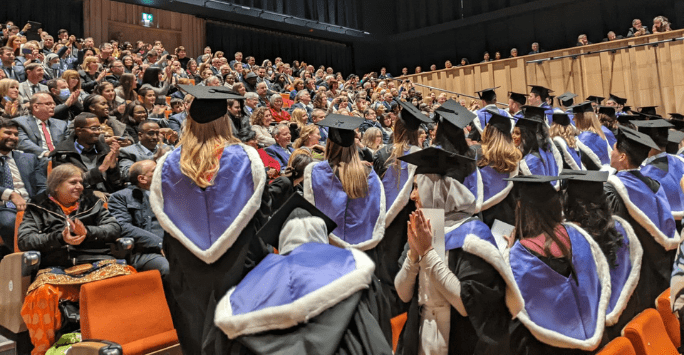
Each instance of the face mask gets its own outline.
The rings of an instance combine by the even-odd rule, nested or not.
[[[272,75],[273,73],[272,69],[271,71],[270,69],[268,72],[269,75]]]
[[[58,70],[60,66],[59,67],[59,63],[54,63],[56,64],[53,64],[49,67],[54,70]]]
[[[71,94],[69,89],[61,89],[59,94],[59,98],[62,100],[66,100],[70,95]]]

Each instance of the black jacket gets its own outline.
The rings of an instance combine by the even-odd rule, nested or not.
[[[92,169],[88,169],[84,163],[80,154],[76,149],[74,144],[75,138],[72,133],[68,138],[57,144],[55,148],[50,154],[50,158],[52,159],[54,168],[62,164],[70,163],[75,165],[85,171],[83,184],[86,189],[95,189],[111,193],[120,189],[124,182],[120,173],[118,164],[113,168],[109,168],[104,175],[96,167]],[[95,148],[97,152],[97,166],[101,165],[110,150],[109,146],[105,144],[103,137],[95,143]]]
[[[71,266],[81,263],[113,258],[109,244],[114,243],[120,234],[121,228],[115,219],[104,206],[104,202],[95,196],[88,190],[84,190],[79,202],[79,208],[68,217],[72,219],[78,219],[85,225],[87,230],[86,239],[79,245],[74,246],[66,244],[62,238],[62,232],[66,225],[66,217],[60,207],[48,197],[47,193],[38,194],[27,206],[24,217],[18,232],[18,244],[20,251],[35,250],[41,252],[41,268],[53,266]]]
[[[136,186],[130,186],[111,195],[108,201],[109,210],[119,223],[122,229],[121,237],[129,237],[134,239],[135,243],[135,252],[140,253],[159,253],[161,249],[161,244],[163,240],[164,232],[151,208],[149,197],[145,195],[145,191]]]

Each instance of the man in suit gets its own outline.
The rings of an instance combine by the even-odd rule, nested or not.
[[[153,160],[159,149],[164,151],[171,150],[171,147],[166,145],[159,147],[158,144],[162,139],[159,126],[155,121],[147,120],[140,123],[138,127],[138,142],[127,147],[121,149],[119,153],[119,165],[123,179],[128,181],[129,171],[130,167],[136,162],[144,160]],[[163,152],[158,153],[163,154]]]
[[[55,107],[55,103],[51,95],[45,92],[38,92],[32,96],[29,102],[29,109],[31,114],[14,118],[19,127],[19,149],[27,153],[33,154],[40,158],[46,158],[54,150],[56,145],[64,139],[67,126],[67,122],[53,118]]]
[[[298,108],[306,110],[309,118],[313,111],[313,107],[310,105],[311,101],[311,96],[307,90],[300,90],[295,97],[295,103],[290,107],[289,111],[290,115],[294,110]]]
[[[40,83],[41,80],[43,80],[44,70],[41,64],[36,63],[32,63],[25,67],[26,76],[27,80],[19,84],[19,91],[20,95],[25,102],[30,101],[33,94],[44,91],[48,91],[48,87]]]
[[[276,143],[264,149],[267,154],[276,160],[277,160],[281,167],[281,171],[284,171],[287,167],[290,156],[294,150],[291,144],[291,135],[289,127],[287,123],[280,123],[276,128],[274,137],[276,141]]]
[[[5,254],[13,252],[14,244],[14,228],[17,211],[23,211],[26,207],[26,200],[46,190],[46,166],[39,161],[34,155],[15,151],[19,141],[18,124],[10,119],[0,118],[0,184],[1,188],[0,221],[0,233],[4,246],[0,246],[0,260]]]
[[[4,71],[6,77],[21,82],[25,81],[26,77],[25,72],[23,66],[19,65],[14,65],[15,61],[14,50],[10,47],[0,47],[0,61],[2,62],[2,66],[1,70]]]
[[[131,264],[137,271],[158,270],[164,278],[169,270],[168,262],[161,254],[161,245],[163,240],[164,232],[151,208],[149,197],[149,191],[156,164],[154,160],[142,160],[133,164],[130,168],[129,180],[131,185],[111,195],[108,201],[109,210],[121,226],[122,230],[121,237],[132,237],[135,241]]]
[[[100,137],[101,127],[98,117],[92,113],[81,113],[73,120],[74,133],[56,145],[54,150],[49,154],[54,167],[69,163],[78,167],[84,171],[83,187],[87,189],[92,189],[105,193],[111,193],[117,191],[123,184],[118,164],[119,144],[115,138],[108,143]]]

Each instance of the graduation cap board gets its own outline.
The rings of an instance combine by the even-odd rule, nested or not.
[[[670,154],[675,154],[678,152],[680,143],[684,140],[684,132],[672,130],[671,129],[668,133],[668,142],[666,147],[666,151]]]
[[[189,110],[189,116],[195,121],[202,124],[211,122],[226,115],[227,111],[227,99],[235,99],[240,100],[245,98],[232,93],[225,87],[220,86],[216,87],[185,85],[178,85],[180,89],[193,96],[194,98]]]
[[[492,100],[496,95],[496,94],[495,90],[501,87],[496,87],[494,88],[489,88],[481,90],[476,92],[477,93],[481,100],[488,102]]]
[[[399,117],[403,122],[406,128],[411,131],[417,131],[421,124],[425,124],[433,122],[432,120],[421,112],[419,109],[409,102],[405,102],[395,99],[395,100],[402,108],[399,114]]]
[[[611,93],[608,99],[609,101],[613,101],[617,103],[619,105],[625,105],[627,101],[627,99],[619,97]]]
[[[618,142],[622,139],[626,139],[630,144],[634,144],[651,149],[659,150],[660,149],[650,136],[646,134],[639,132],[635,130],[621,125],[619,128]]]
[[[473,121],[476,115],[462,106],[457,102],[451,99],[440,106],[435,111],[443,120],[452,125],[461,129],[465,128],[469,124]]]
[[[490,126],[494,127],[501,132],[505,134],[510,134],[512,130],[512,121],[510,117],[505,116],[501,115],[497,112],[490,112],[491,116],[486,126]]]
[[[608,106],[600,106],[598,109],[598,113],[603,114],[604,114],[610,117],[614,117],[616,113],[616,111],[614,107]]]
[[[631,125],[631,121],[638,120],[642,119],[641,118],[641,116],[637,115],[618,115],[617,118],[618,122],[622,125],[627,125],[625,126]]]
[[[573,93],[569,92],[565,92],[557,97],[559,101],[562,105],[567,107],[573,104],[573,99],[578,96],[577,95]]]
[[[320,126],[329,127],[328,138],[333,142],[343,147],[349,147],[354,144],[356,136],[355,129],[359,127],[364,120],[363,118],[352,116],[348,116],[336,114],[329,114],[321,121],[317,123]]]
[[[673,119],[684,120],[684,115],[679,113],[669,113],[670,117]]]
[[[604,199],[603,184],[607,181],[609,173],[606,171],[591,171],[565,170],[560,175],[562,178],[567,180],[567,190],[568,194],[571,198],[578,197],[584,200],[591,201],[601,201]]]
[[[672,117],[669,121],[675,128],[677,130],[683,130],[684,128],[684,118],[680,118],[673,116]]]
[[[311,216],[321,218],[325,223],[329,234],[337,227],[336,223],[298,193],[294,193],[273,215],[269,220],[257,233],[257,237],[259,237],[267,244],[277,247],[279,244],[279,238],[281,230],[289,219],[293,211],[297,209],[302,209],[308,212]],[[301,213],[300,215],[305,215],[305,213]]]
[[[668,141],[668,132],[669,128],[674,127],[670,122],[664,119],[651,119],[649,120],[641,120],[631,121],[632,124],[637,127],[637,130],[646,134],[650,136],[657,145],[662,146],[666,146]]]
[[[631,121],[631,123],[640,128],[667,128],[674,127],[674,125],[664,119],[653,119],[651,120],[635,120]]]
[[[591,103],[591,101],[585,101],[585,102],[572,106],[572,112],[574,113],[578,113],[593,112],[593,107]]]
[[[531,92],[538,95],[544,99],[548,97],[549,93],[553,91],[545,87],[538,85],[527,85],[531,87]]]
[[[657,113],[656,108],[659,106],[647,106],[643,107],[639,107],[639,112],[640,114],[653,115],[653,116],[657,115]]]
[[[474,159],[433,147],[431,147],[397,158],[400,160],[417,166],[415,174],[436,174],[449,176],[451,171],[457,171],[466,164],[474,162]]]
[[[521,200],[533,203],[537,203],[546,201],[553,197],[557,192],[553,184],[554,181],[563,179],[562,177],[558,176],[526,175],[519,175],[515,177],[502,179],[505,181],[512,181],[514,185],[513,195],[515,199]]]
[[[552,116],[553,120],[552,122],[556,124],[558,124],[562,126],[568,126],[572,123],[571,122],[569,115],[565,113],[554,113]]]
[[[584,100],[589,101],[598,104],[602,104],[600,103],[606,99],[603,97],[592,95],[588,97]]]
[[[522,107],[523,112],[523,116],[518,119],[516,126],[524,125],[537,127],[538,125],[543,123],[546,119],[545,113],[546,109],[541,107],[526,105]]]
[[[528,95],[514,92],[509,92],[509,97],[514,101],[522,105],[525,105],[527,100],[527,96]]]

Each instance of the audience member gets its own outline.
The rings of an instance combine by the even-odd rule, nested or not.
[[[122,180],[129,180],[129,169],[136,162],[145,160],[156,159],[171,149],[171,147],[163,143],[163,136],[160,132],[159,126],[155,121],[149,120],[145,120],[139,123],[137,131],[138,141],[134,144],[120,149],[119,154],[119,167],[121,171]]]
[[[641,20],[639,19],[634,19],[632,22],[632,26],[628,31],[627,38],[651,34],[647,28],[643,26]]]
[[[51,152],[55,150],[56,145],[64,140],[67,127],[67,122],[53,118],[55,108],[55,104],[51,96],[46,92],[39,92],[34,94],[29,102],[30,115],[18,117],[14,120],[18,123],[19,133],[19,149],[25,152],[34,154],[39,158],[46,158]]]
[[[32,63],[25,67],[26,77],[26,81],[20,83],[19,88],[19,93],[22,98],[23,102],[28,102],[35,93],[41,92],[48,91],[48,87],[40,83],[43,80],[44,70],[41,64]]]

